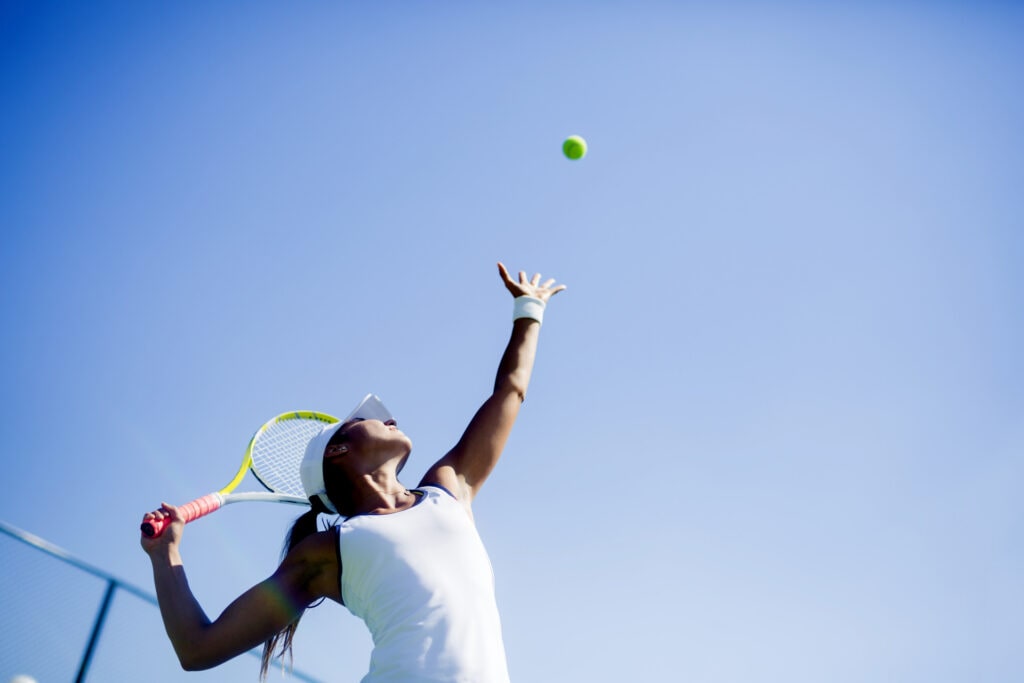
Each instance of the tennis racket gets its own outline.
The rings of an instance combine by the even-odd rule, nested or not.
[[[196,499],[179,507],[187,523],[209,514],[229,503],[248,501],[265,501],[309,505],[300,478],[300,466],[308,443],[325,425],[338,422],[336,417],[313,411],[295,411],[276,416],[259,428],[250,440],[241,465],[231,482],[220,490]],[[251,470],[257,479],[269,492],[252,492],[232,493],[245,476],[247,470]],[[166,518],[144,521],[141,526],[142,533],[148,537],[159,537],[171,520]]]

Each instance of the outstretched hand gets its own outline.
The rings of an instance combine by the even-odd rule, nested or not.
[[[499,272],[506,287],[514,297],[525,296],[533,297],[546,302],[555,294],[567,288],[565,284],[554,286],[555,280],[550,278],[541,284],[541,274],[537,273],[529,280],[525,271],[518,271],[518,282],[512,279],[503,263],[498,262]]]

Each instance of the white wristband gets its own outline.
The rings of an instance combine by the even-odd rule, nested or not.
[[[528,296],[519,296],[514,299],[513,321],[522,318],[530,318],[542,324],[545,306],[545,302],[540,299]]]

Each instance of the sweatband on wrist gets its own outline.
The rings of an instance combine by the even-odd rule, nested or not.
[[[524,295],[514,298],[513,321],[523,318],[529,318],[537,321],[538,323],[542,323],[545,306],[545,302],[540,299]]]

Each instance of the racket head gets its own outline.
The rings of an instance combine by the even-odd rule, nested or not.
[[[266,488],[275,493],[306,498],[300,475],[300,467],[309,441],[322,431],[324,427],[339,421],[336,417],[315,411],[292,411],[274,417],[258,429],[249,442],[245,456],[250,463],[250,468],[257,480]]]

